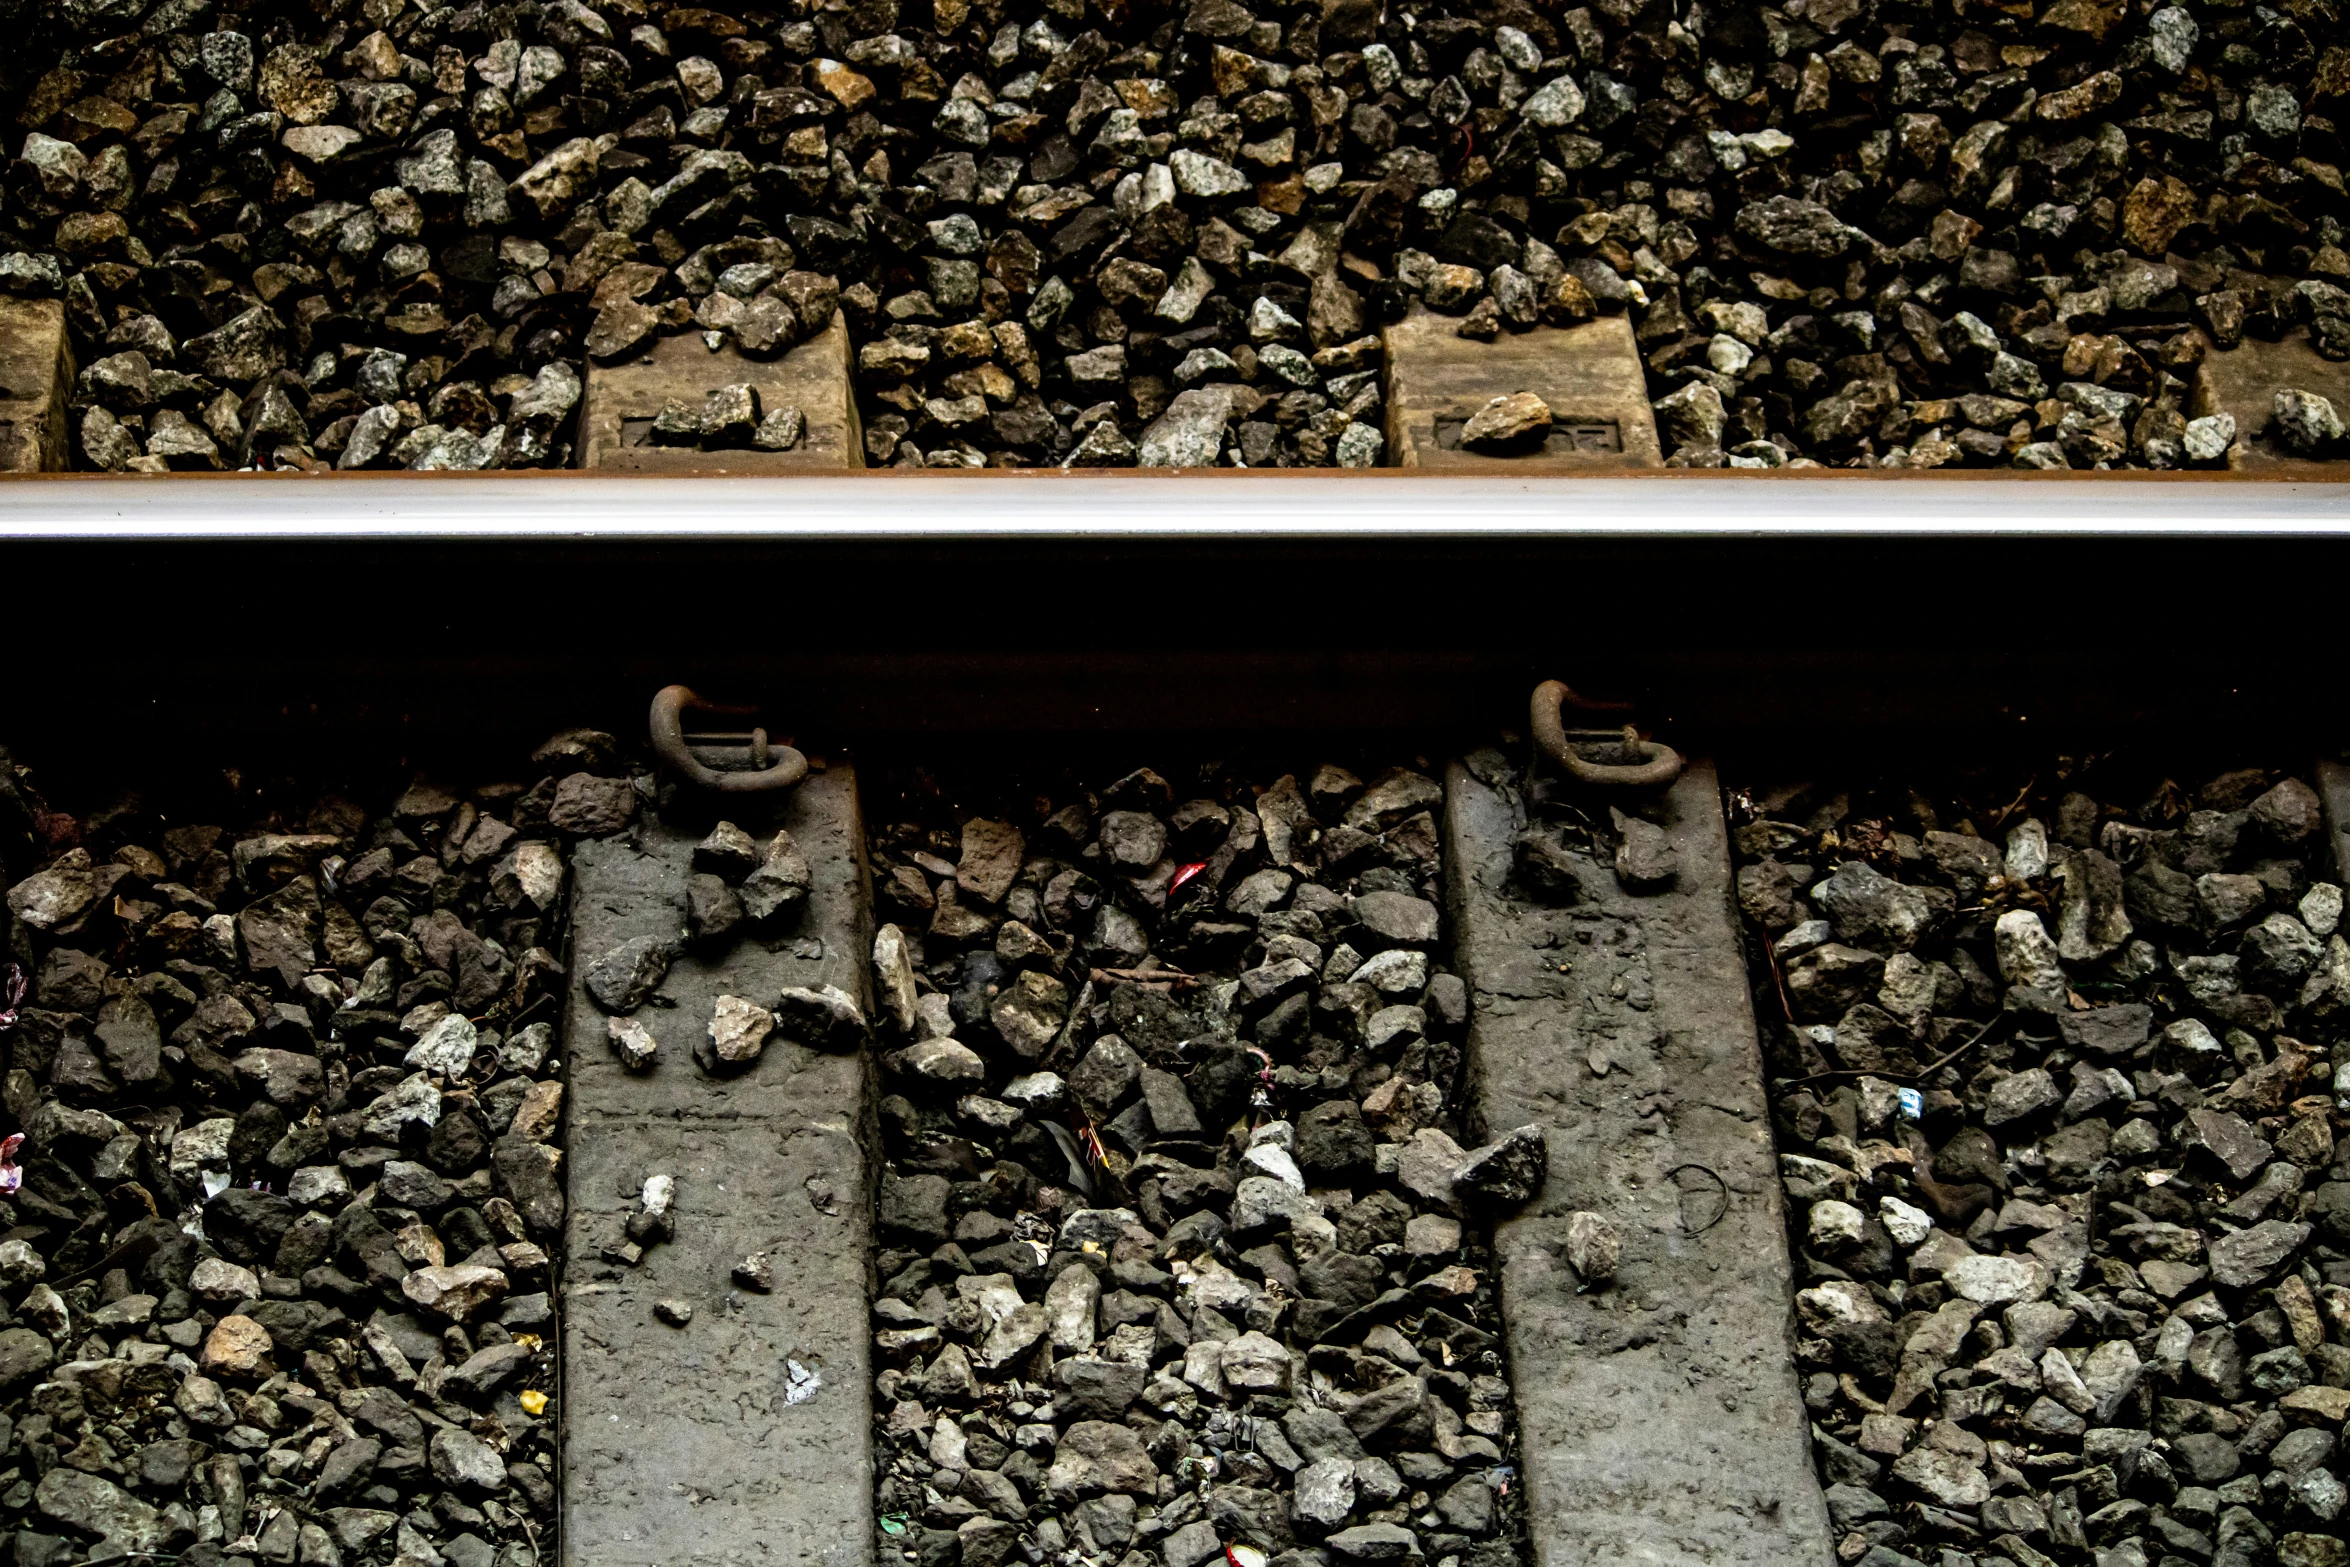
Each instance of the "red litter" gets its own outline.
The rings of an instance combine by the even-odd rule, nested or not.
[[[1178,868],[1169,884],[1168,893],[1170,897],[1190,880],[1206,868],[1206,861],[1188,863]]]
[[[13,1193],[20,1189],[24,1171],[15,1162],[16,1156],[25,1139],[24,1133],[15,1133],[0,1142],[0,1193]]]

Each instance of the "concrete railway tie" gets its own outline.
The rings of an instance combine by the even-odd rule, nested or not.
[[[874,1561],[869,1402],[870,1068],[863,1054],[827,1054],[775,1039],[751,1071],[719,1079],[705,1074],[691,1057],[722,993],[771,1005],[782,987],[830,984],[863,1001],[871,931],[854,773],[842,766],[813,775],[776,810],[812,872],[805,914],[775,949],[744,938],[720,959],[678,958],[659,990],[674,1005],[635,1013],[661,1043],[655,1066],[631,1073],[606,1039],[607,1015],[584,992],[587,961],[634,937],[675,941],[686,927],[686,883],[702,828],[648,824],[637,847],[617,838],[584,844],[578,860],[572,992],[566,1025],[571,1087],[571,1199],[565,1244],[563,1536],[565,1567],[645,1567],[678,1562],[863,1567]],[[652,1175],[675,1180],[675,1236],[629,1268],[607,1258]],[[732,1271],[755,1252],[773,1259],[772,1293],[738,1287]],[[691,1320],[673,1327],[655,1315],[666,1300],[692,1304]]]

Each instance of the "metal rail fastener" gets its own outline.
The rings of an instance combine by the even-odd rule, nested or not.
[[[669,685],[656,694],[651,705],[649,727],[651,746],[664,763],[693,783],[710,790],[729,793],[755,793],[786,789],[801,782],[809,771],[805,756],[789,745],[772,745],[765,729],[685,735],[683,724],[683,710],[741,714],[754,710],[706,701],[684,685]],[[743,761],[743,767],[721,768],[709,764],[713,761]]]
[[[1621,710],[1626,704],[1598,703],[1582,697],[1561,681],[1547,679],[1535,688],[1531,701],[1531,724],[1536,743],[1577,781],[1589,786],[1633,790],[1661,788],[1673,782],[1683,770],[1684,760],[1673,748],[1642,736],[1629,724],[1618,730],[1566,730],[1561,715],[1562,705],[1571,704],[1582,712]],[[1613,744],[1641,760],[1629,763],[1599,763],[1583,758],[1577,745]]]

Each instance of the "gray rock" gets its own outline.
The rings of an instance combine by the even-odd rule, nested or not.
[[[197,42],[197,57],[204,73],[215,85],[239,96],[252,91],[255,74],[255,58],[251,39],[236,31],[222,30],[199,35]]]
[[[1121,1360],[1109,1360],[1087,1354],[1057,1361],[1053,1375],[1058,1394],[1056,1408],[1078,1419],[1120,1419],[1143,1390],[1147,1374],[1143,1367]]]
[[[2273,1149],[2248,1122],[2231,1113],[2203,1107],[2189,1111],[2183,1124],[2182,1146],[2205,1152],[2226,1170],[2231,1179],[2239,1183],[2251,1179],[2273,1156]]]
[[[1197,1519],[1169,1533],[1160,1544],[1159,1553],[1164,1567],[1197,1567],[1224,1554],[1222,1542],[1215,1524],[1207,1519]]]
[[[1422,1554],[1417,1536],[1409,1529],[1391,1522],[1358,1525],[1331,1535],[1325,1543],[1333,1551],[1347,1560],[1381,1562],[1419,1559]]]
[[[2126,1340],[2107,1340],[2093,1349],[2080,1368],[2080,1380],[2093,1402],[2089,1412],[2100,1425],[2108,1424],[2115,1418],[2123,1403],[2138,1386],[2143,1369],[2134,1346]]]
[[[779,830],[765,847],[760,864],[745,877],[739,890],[748,918],[761,922],[773,920],[785,911],[803,905],[813,881],[809,864],[788,831]]]
[[[1138,465],[1145,467],[1213,467],[1222,448],[1224,431],[1231,418],[1232,400],[1229,389],[1197,388],[1178,393],[1165,412],[1147,426],[1139,444]]]
[[[1642,892],[1657,891],[1671,884],[1677,875],[1677,860],[1668,835],[1657,825],[1611,808],[1611,815],[1619,838],[1613,864],[1619,881],[1629,889]]]
[[[496,1268],[471,1263],[425,1267],[412,1270],[401,1281],[401,1293],[414,1305],[448,1321],[460,1323],[475,1318],[502,1299],[508,1288],[506,1275]]]
[[[89,856],[83,849],[69,850],[48,867],[9,888],[7,904],[18,921],[36,930],[46,930],[71,921],[97,900],[98,885]]]
[[[2127,1003],[2060,1014],[2057,1020],[2061,1035],[2070,1047],[2109,1060],[2120,1060],[2144,1044],[2149,1036],[2153,1016],[2151,1008],[2141,1003]]]
[[[1840,940],[1870,951],[1889,952],[1909,951],[1925,933],[1933,917],[1933,905],[1923,891],[1891,880],[1863,861],[1848,861],[1810,890],[1812,900],[1833,921]]]
[[[2180,441],[2186,455],[2193,461],[2207,463],[2216,462],[2224,458],[2235,441],[2237,429],[2233,414],[2221,412],[2190,420],[2184,428]],[[2157,14],[2157,18],[2185,14],[2175,7]]]
[[[1376,467],[1386,442],[1381,432],[1368,423],[1353,423],[1341,432],[1336,449],[1337,465],[1348,470]]]
[[[1360,925],[1385,945],[1426,946],[1435,943],[1441,929],[1435,904],[1407,893],[1379,890],[1361,894],[1354,901],[1352,911]]]
[[[1980,1464],[1958,1454],[1923,1445],[1902,1455],[1892,1466],[1892,1473],[1941,1507],[1977,1507],[1990,1498],[1990,1483]]]
[[[2062,885],[2057,934],[2058,956],[2071,962],[2095,961],[2117,950],[2134,931],[2124,907],[2121,868],[2098,850],[2081,850],[2069,856],[2055,871]]]
[[[2306,457],[2327,457],[2343,438],[2344,428],[2340,417],[2330,400],[2322,395],[2293,388],[2284,388],[2275,393],[2272,406],[2272,425],[2281,439],[2293,452]]]
[[[1579,1277],[1591,1285],[1603,1284],[1614,1278],[1620,1266],[1624,1242],[1621,1229],[1597,1213],[1578,1210],[1568,1216],[1565,1239],[1566,1258]]]
[[[163,1513],[102,1478],[60,1465],[44,1476],[34,1493],[34,1503],[43,1516],[130,1552],[160,1551],[173,1531]]]
[[[2026,402],[2036,402],[2046,395],[2046,386],[2037,365],[2004,350],[1994,355],[1986,379],[1992,390],[2002,396]]]
[[[2253,801],[2248,809],[2252,819],[2278,844],[2289,847],[2302,844],[2322,826],[2322,809],[2315,791],[2298,778],[2286,778]]]
[[[812,1048],[838,1052],[859,1049],[869,1037],[871,1031],[855,999],[829,984],[812,987],[785,987],[778,995],[774,1009],[777,1027],[787,1039]]]
[[[1527,98],[1520,111],[1528,121],[1547,130],[1563,129],[1578,120],[1585,110],[1585,96],[1571,76],[1562,73],[1543,85]]]
[[[942,1176],[927,1174],[900,1176],[886,1171],[882,1177],[876,1207],[876,1226],[885,1235],[900,1234],[933,1245],[945,1242],[951,1230],[946,1210],[950,1183]]]
[[[479,1494],[494,1494],[506,1486],[507,1465],[494,1450],[466,1430],[446,1426],[434,1433],[427,1448],[432,1473],[445,1484]]]
[[[2005,1076],[1993,1086],[1986,1097],[1983,1119],[1985,1126],[1998,1127],[2029,1119],[2057,1106],[2066,1098],[2050,1073],[2041,1067]]]
[[[1097,1039],[1070,1074],[1069,1089],[1080,1101],[1098,1114],[1118,1108],[1138,1085],[1143,1065],[1141,1058],[1119,1036],[1112,1034]]]
[[[1147,1496],[1156,1489],[1157,1470],[1136,1433],[1124,1425],[1098,1421],[1078,1421],[1069,1426],[1058,1443],[1044,1483],[1052,1495],[1065,1503],[1107,1492]]]
[[[19,1326],[0,1330],[0,1390],[12,1390],[43,1374],[55,1363],[56,1353],[48,1337],[29,1328]]]
[[[2000,915],[1994,926],[1994,948],[2001,975],[2015,988],[2062,994],[2067,983],[2057,948],[2034,912],[2018,909]]]
[[[1186,195],[1203,198],[1214,198],[1241,194],[1250,188],[1248,179],[1229,164],[1188,148],[1179,148],[1170,155],[1168,163],[1177,185]]]
[[[948,1087],[983,1083],[987,1075],[986,1063],[976,1052],[950,1037],[938,1037],[922,1041],[893,1053],[886,1059],[893,1070],[930,1083]]]
[[[1455,1483],[1437,1501],[1437,1511],[1450,1528],[1469,1535],[1485,1535],[1493,1532],[1496,1520],[1495,1491],[1483,1477],[1472,1475]]]
[[[1334,1530],[1342,1526],[1355,1503],[1355,1463],[1349,1458],[1331,1457],[1316,1460],[1299,1469],[1294,1478],[1294,1507],[1299,1520],[1322,1530]]]
[[[633,1012],[648,1000],[664,980],[673,954],[669,943],[650,936],[632,938],[590,960],[584,980],[591,997],[607,1012],[621,1014]]]
[[[218,381],[247,384],[284,366],[284,325],[267,306],[255,306],[208,333],[186,340],[182,349],[200,365],[204,374]]]
[[[1528,1124],[1471,1153],[1454,1174],[1453,1183],[1455,1192],[1488,1200],[1496,1205],[1513,1206],[1528,1202],[1541,1190],[1547,1168],[1547,1143],[1542,1127]]]
[[[636,797],[633,783],[625,777],[607,777],[586,773],[574,773],[561,779],[547,813],[550,824],[564,831],[582,836],[595,836],[615,832],[626,826],[635,814]]]
[[[1785,254],[1821,258],[1838,256],[1851,244],[1851,234],[1829,209],[1815,203],[1784,195],[1747,203],[1739,212],[1735,223],[1739,233],[1756,243]]]
[[[2272,1219],[2213,1238],[2209,1245],[2209,1264],[2214,1281],[2228,1288],[2247,1289],[2264,1282],[2306,1242],[2312,1233],[2312,1225]]]

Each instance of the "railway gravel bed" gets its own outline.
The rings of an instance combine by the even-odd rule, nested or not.
[[[43,7],[16,63],[1,286],[65,300],[79,355],[73,458],[93,469],[539,466],[567,461],[584,368],[681,331],[773,355],[848,314],[870,458],[876,464],[1367,466],[1380,460],[1380,325],[1424,307],[1473,338],[1620,311],[1634,319],[1666,448],[1679,465],[2170,467],[2219,463],[2248,431],[2190,418],[2189,379],[2207,345],[2304,334],[2328,358],[2350,356],[2340,128],[2350,69],[2331,0],[2274,9],[2086,0],[1941,8],[1882,0],[1798,0],[1790,6],[1337,0],[1285,8],[1199,0],[1175,9],[1110,0],[896,0],[734,7],[614,0],[444,5],[114,2]],[[674,410],[663,439],[749,446],[771,416],[737,396]],[[2298,392],[2276,402],[2276,433],[2304,456],[2342,451],[2341,409]]]
[[[454,790],[429,781],[334,792],[313,781],[236,775],[186,795],[43,801],[37,772],[0,764],[0,859],[8,867],[6,977],[30,983],[5,998],[6,1108],[16,1125],[1,1173],[0,1524],[24,1566],[162,1557],[201,1567],[391,1561],[406,1567],[535,1567],[555,1545],[553,1413],[563,1091],[556,1040],[570,842],[634,799],[605,736],[569,734],[548,742],[521,781]]]
[[[2350,1567],[2341,1438],[2350,1414],[2349,930],[2342,928],[2344,770],[2235,769],[2189,786],[2122,753],[1908,787],[1861,779],[1731,789],[1725,843],[1710,764],[1606,819],[1491,748],[1451,767],[1397,748],[1312,766],[1209,760],[1113,775],[1021,759],[822,766],[772,810],[669,793],[629,746],[574,729],[502,784],[259,778],[51,802],[36,771],[0,765],[5,1110],[25,1136],[0,1147],[0,1530],[24,1567],[169,1557],[201,1567],[526,1567],[753,1547],[943,1567],[1349,1567],[1362,1561],[1500,1567],[1699,1539],[1743,1562],[1829,1554],[1850,1567]],[[585,1190],[566,1200],[566,1118],[590,1125]],[[837,1317],[864,1272],[870,1322]]]
[[[1798,1357],[1840,1559],[1880,1566],[2098,1562],[2099,1567],[2317,1567],[2344,1562],[2341,1435],[2350,1402],[2350,1170],[2336,1152],[2350,1077],[2338,1065],[2350,974],[2338,868],[2317,794],[2302,776],[2267,770],[2228,771],[2195,786],[2110,758],[1943,787],[1820,783],[1734,796],[1739,894],[1766,1048],[1798,1285]]]
[[[1082,1562],[1183,1567],[1230,1559],[1298,1566],[1408,1558],[1457,1567],[1495,1567],[1524,1557],[1513,1423],[1484,1218],[1540,1186],[1540,1138],[1481,1143],[1462,1113],[1463,984],[1444,968],[1437,781],[1417,763],[1358,774],[1336,765],[1266,777],[1221,765],[985,794],[985,810],[912,773],[890,803],[870,802],[883,1097],[876,1338],[877,1504],[886,1550],[920,1563]]]

